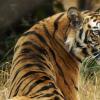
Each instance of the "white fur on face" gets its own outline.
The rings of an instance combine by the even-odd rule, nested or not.
[[[93,19],[89,21],[89,24],[93,30],[100,30],[100,22],[95,21],[95,23],[93,20]],[[94,27],[95,27],[95,28],[94,29]]]

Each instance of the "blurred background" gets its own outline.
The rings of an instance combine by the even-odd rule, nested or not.
[[[74,6],[78,8],[79,10],[83,10],[87,9],[91,10],[91,9],[95,10],[96,8],[100,7],[100,0],[0,0],[0,62],[4,62],[3,61],[11,58],[13,52],[12,52],[16,41],[20,35],[28,29],[38,21],[44,18],[52,15],[59,12],[67,10],[70,6]]]

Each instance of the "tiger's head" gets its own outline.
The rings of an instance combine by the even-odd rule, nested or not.
[[[65,46],[66,44],[69,48],[68,47],[70,53],[72,54],[80,61],[81,61],[86,57],[90,56],[95,57],[100,63],[100,10],[94,11],[85,11],[81,12],[76,9],[77,8],[72,7],[70,9],[69,7],[68,13],[69,14],[67,14],[70,21],[70,25],[75,32],[74,33],[74,35],[70,35],[73,34],[73,32],[70,31],[68,34],[69,34],[65,42]]]

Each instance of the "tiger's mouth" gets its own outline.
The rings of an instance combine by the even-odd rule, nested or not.
[[[100,63],[100,51],[94,53],[94,57],[99,65]]]
[[[97,60],[100,60],[100,51],[95,57]]]

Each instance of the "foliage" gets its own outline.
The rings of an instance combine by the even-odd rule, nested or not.
[[[5,57],[5,61],[7,57],[4,56],[8,53],[9,49],[10,51],[9,53],[8,56],[10,55],[11,57],[13,53],[13,49],[11,49],[15,47],[14,46],[17,40],[22,34],[24,32],[27,30],[33,25],[40,20],[42,20],[42,19],[52,15],[60,11],[63,11],[63,8],[61,4],[55,0],[54,1],[52,0],[49,1],[51,2],[45,3],[32,12],[27,13],[26,16],[25,16],[11,26],[8,27],[10,28],[5,31],[5,36],[4,34],[1,38],[0,36],[0,60],[4,59],[3,60],[3,62]]]

